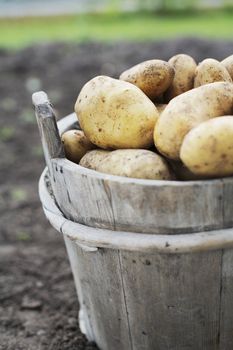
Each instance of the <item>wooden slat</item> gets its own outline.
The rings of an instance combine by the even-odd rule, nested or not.
[[[159,181],[131,179],[103,174],[79,166],[65,159],[52,159],[56,182],[53,186],[57,201],[64,214],[69,218],[85,225],[113,230],[118,230],[159,234],[168,234],[188,232],[197,232],[225,227],[223,209],[223,192],[224,180],[201,181],[193,182]],[[233,206],[229,197],[229,206]],[[227,183],[225,191],[230,184]]]
[[[222,196],[223,204],[223,219],[225,227],[233,227],[233,183],[232,178],[227,178],[223,180],[223,198]]]
[[[202,232],[193,234],[165,235],[153,235],[145,233],[141,234],[130,232],[116,231],[112,231],[104,229],[99,229],[86,226],[70,221],[63,217],[62,213],[58,208],[54,200],[49,193],[45,183],[46,169],[41,176],[39,183],[39,193],[45,213],[52,226],[53,226],[59,231],[64,233],[79,244],[85,245],[93,247],[97,247],[126,250],[131,251],[138,251],[152,253],[158,252],[167,254],[186,253],[205,251],[228,248],[233,248],[233,229],[228,229]]]
[[[84,175],[80,176],[78,173],[73,171],[73,165],[70,161],[61,162],[57,160],[52,160],[52,165],[55,181],[53,184],[54,194],[59,206],[66,217],[74,221],[77,221],[85,225],[103,228],[107,227],[111,230],[115,230],[115,223],[112,211],[111,202],[105,189],[103,181],[99,181],[91,177]]]
[[[220,198],[222,195],[222,183],[216,183],[214,187],[211,183],[207,183],[204,187],[202,183],[197,183],[192,186],[183,184],[177,185],[159,183],[156,187],[153,183],[145,185],[131,183],[125,186],[116,181],[108,181],[108,185],[111,196],[111,200],[116,230],[121,230],[139,232],[147,232],[161,234],[171,233],[196,232],[204,230],[217,228],[222,226],[222,204]]]
[[[221,315],[220,332],[220,350],[227,350],[233,349],[233,249],[224,250],[222,260],[222,270],[221,293],[221,310],[220,317]]]
[[[73,242],[65,235],[64,234],[64,239],[66,246],[67,251],[70,262],[71,267],[74,279],[79,302],[80,309],[83,313],[83,317],[84,325],[80,325],[80,327],[82,331],[87,337],[89,341],[93,341],[95,340],[92,327],[91,321],[86,308],[85,297],[84,298],[85,292],[84,288],[83,290],[83,285],[80,280],[79,271],[78,258],[76,249],[77,245]]]
[[[86,252],[76,245],[76,253],[77,263],[76,267],[79,278],[82,285],[83,295],[83,303],[87,312],[92,327],[95,340],[101,350],[131,350],[131,346],[129,334],[127,314],[125,307],[124,291],[122,285],[121,272],[119,262],[118,251],[109,249],[101,249],[95,252]]]
[[[175,350],[185,350],[189,349],[202,350],[219,350],[218,344],[220,295],[221,263],[221,251],[211,252],[175,255],[157,254],[153,255],[140,253],[121,252],[121,259],[123,270],[123,281],[125,286],[127,307],[128,311],[130,328],[133,344],[133,350],[153,349],[160,350],[170,349]]]

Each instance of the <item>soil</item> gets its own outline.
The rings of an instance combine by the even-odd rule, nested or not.
[[[45,90],[55,106],[59,118],[72,112],[74,103],[78,93],[83,84],[95,75],[103,74],[117,77],[125,68],[144,60],[154,58],[167,59],[179,52],[191,54],[197,61],[209,57],[222,59],[231,54],[233,50],[233,42],[210,41],[189,38],[148,43],[133,43],[121,42],[112,44],[88,43],[79,45],[63,43],[51,44],[29,47],[20,51],[14,52],[0,50],[0,219],[0,350],[61,350],[96,349],[95,344],[89,344],[78,328],[78,303],[62,237],[47,222],[42,211],[37,192],[38,179],[44,167],[44,161],[37,127],[31,104],[31,93],[37,90]]]

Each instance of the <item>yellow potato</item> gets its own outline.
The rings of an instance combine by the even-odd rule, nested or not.
[[[232,79],[233,81],[233,55],[232,55],[228,57],[221,62],[222,65],[226,68]]]
[[[210,177],[217,177],[233,175],[233,116],[224,116],[205,121],[190,131],[186,136],[181,147],[180,156],[183,162],[188,168],[192,172],[198,175],[202,175]]]
[[[139,149],[125,149],[123,150],[117,150],[110,152],[105,151],[107,154],[100,154],[97,163],[96,158],[97,153],[102,151],[91,151],[86,154],[80,161],[80,165],[105,173],[115,175],[136,178],[147,179],[168,180],[175,179],[166,161],[162,157],[155,153],[151,151]]]
[[[87,152],[82,158],[79,164],[84,167],[95,170],[99,170],[98,169],[101,163],[111,152],[109,151],[97,149]]]
[[[120,76],[120,80],[126,81],[131,83],[139,87],[149,98],[153,100],[167,90],[171,84],[173,80],[174,76],[174,70],[172,66],[168,63],[164,61],[160,60],[150,60],[141,63],[123,72]]]
[[[159,152],[171,159],[179,160],[180,147],[186,134],[194,127],[206,120],[223,115],[231,114],[233,107],[233,84],[225,82],[218,82],[206,85],[205,85],[187,92],[172,99],[161,115],[155,127],[154,136],[155,145]]]
[[[149,148],[153,143],[153,130],[159,115],[155,106],[150,100],[139,88],[132,84],[105,76],[98,76],[85,84],[79,95],[75,106],[75,110],[78,116],[81,127],[89,140],[94,144],[105,149],[111,148],[115,149],[122,148]]]
[[[214,59],[205,59],[205,60],[201,62],[198,66],[196,70],[194,82],[194,87],[199,87],[199,86],[215,82],[221,81],[232,82],[230,75],[224,65],[218,61]]]
[[[65,152],[66,158],[76,163],[79,163],[80,159],[85,155],[87,151],[91,150],[96,147],[87,139],[83,132],[84,131],[73,129],[75,130],[70,130],[63,133],[61,138],[63,143]]]
[[[167,101],[169,101],[173,98],[187,91],[192,89],[194,86],[194,81],[195,73],[197,65],[193,58],[191,56],[184,54],[179,54],[174,56],[167,62],[174,68],[175,72],[174,80],[173,81],[171,85],[165,94]]]

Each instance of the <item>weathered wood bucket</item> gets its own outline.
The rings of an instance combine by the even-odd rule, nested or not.
[[[64,237],[74,277],[81,309],[80,324],[82,331],[103,350],[233,350],[233,201],[233,178],[199,181],[161,181],[133,179],[109,175],[86,169],[65,159],[53,110],[45,94],[37,93],[33,97],[48,169],[43,172],[39,185],[39,192],[45,214],[50,222]],[[77,126],[76,115],[70,115],[59,123],[60,133]]]

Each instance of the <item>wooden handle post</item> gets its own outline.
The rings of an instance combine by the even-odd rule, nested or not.
[[[64,150],[59,133],[57,125],[56,118],[54,111],[46,93],[42,91],[32,94],[32,101],[35,107],[35,112],[40,133],[44,154],[46,163],[49,170],[51,176],[52,174],[51,159],[56,158],[64,158],[65,156]]]

